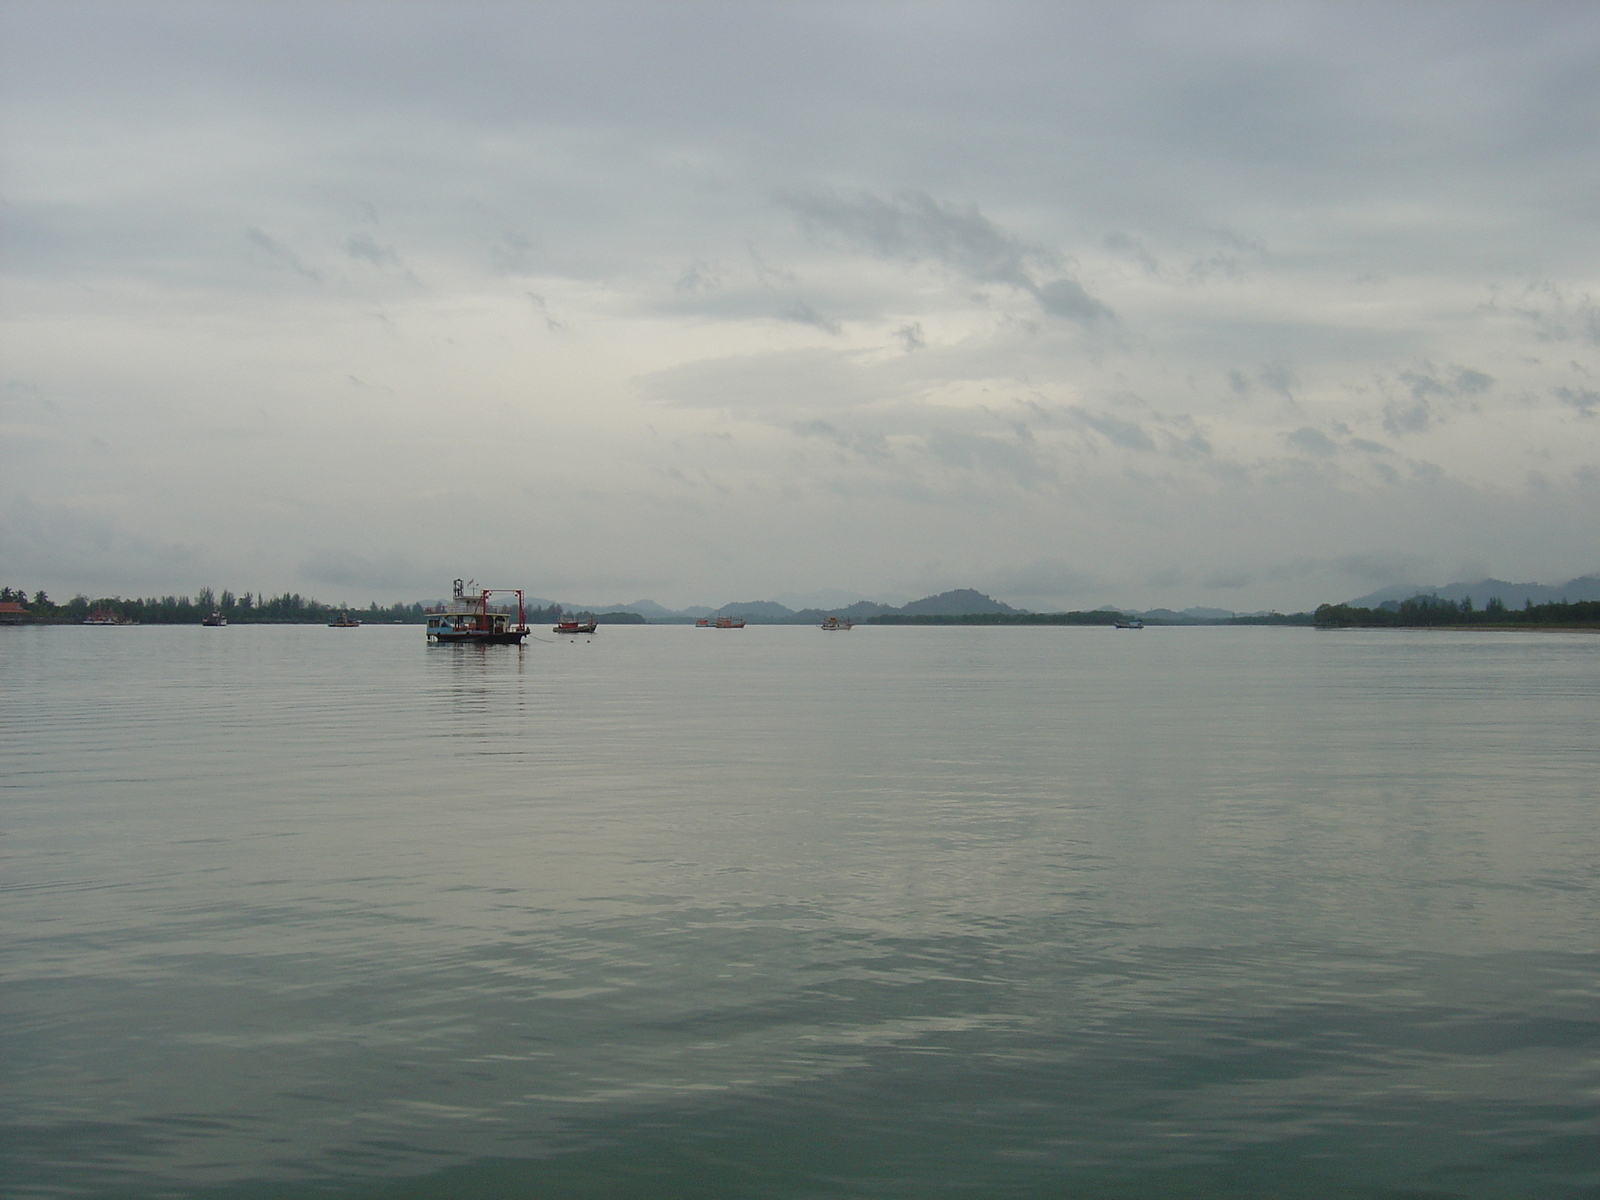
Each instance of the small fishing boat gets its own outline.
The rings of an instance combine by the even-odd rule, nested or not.
[[[358,620],[353,618],[349,612],[341,612],[337,620],[328,623],[328,627],[333,628],[358,628],[362,623]]]
[[[818,627],[826,631],[848,631],[853,627],[853,623],[849,618],[841,619],[833,615],[828,615]]]
[[[717,616],[698,618],[695,623],[696,628],[739,629],[745,628],[746,622],[745,617]]]
[[[209,627],[224,627],[228,624],[227,617],[219,611],[215,610],[203,619],[201,625]]]
[[[1137,630],[1145,628],[1141,619],[1135,618],[1130,619],[1115,621],[1113,627],[1116,629],[1126,629]]]
[[[560,621],[552,627],[552,631],[561,634],[594,634],[597,630],[597,623],[594,619],[584,620],[573,619]]]
[[[453,597],[447,604],[426,608],[426,639],[431,643],[487,645],[520,644],[531,633],[525,622],[523,589],[485,589],[459,578],[453,581]],[[516,625],[511,624],[512,615],[509,610],[489,607],[489,596],[496,593],[513,593],[517,596]]]

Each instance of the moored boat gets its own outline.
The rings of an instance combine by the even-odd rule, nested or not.
[[[328,623],[329,628],[358,628],[362,623],[358,620],[353,618],[349,612],[341,612],[337,620]]]
[[[119,612],[98,608],[88,613],[81,623],[85,625],[96,626],[122,626],[131,625],[136,623]]]
[[[1115,621],[1113,627],[1117,629],[1129,629],[1136,630],[1144,628],[1142,620],[1135,618],[1130,619]]]
[[[215,627],[223,627],[228,624],[227,617],[219,611],[215,610],[201,621],[202,626]]]
[[[525,621],[522,589],[485,589],[459,578],[453,581],[453,595],[450,602],[426,609],[426,639],[433,643],[492,645],[501,644],[520,644],[530,633]],[[514,593],[518,597],[514,624],[510,610],[490,607],[488,600],[493,593]]]
[[[561,634],[594,634],[597,630],[597,623],[594,619],[584,620],[573,619],[560,621],[552,627],[552,631]]]
[[[699,617],[694,624],[698,628],[737,629],[745,628],[747,618],[730,616]]]
[[[833,614],[824,618],[819,627],[826,631],[849,631],[853,626],[853,622],[849,618],[841,619]]]

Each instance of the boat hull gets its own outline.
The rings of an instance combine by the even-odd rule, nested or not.
[[[528,636],[528,630],[508,630],[501,632],[469,631],[461,632],[429,633],[429,640],[443,644],[500,645],[519,644]]]

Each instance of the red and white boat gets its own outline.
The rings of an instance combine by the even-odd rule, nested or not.
[[[427,608],[426,638],[429,642],[479,645],[520,644],[530,633],[525,621],[522,589],[481,589],[472,581],[463,582],[460,578],[453,581],[453,598],[448,604]],[[488,602],[489,596],[496,593],[516,593],[516,625],[511,624],[511,612],[502,608],[491,608]]]
[[[717,616],[696,619],[696,628],[741,629],[745,627],[746,621],[745,617]]]
[[[573,619],[560,621],[552,627],[552,631],[561,634],[594,634],[597,630],[597,623],[594,619],[584,620]]]

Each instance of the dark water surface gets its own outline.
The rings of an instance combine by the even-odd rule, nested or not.
[[[418,627],[0,629],[5,1194],[14,1197],[1083,1197],[1594,1197],[1600,1193],[1600,636],[1216,629],[864,629],[605,627],[594,640],[499,648],[426,647]]]

